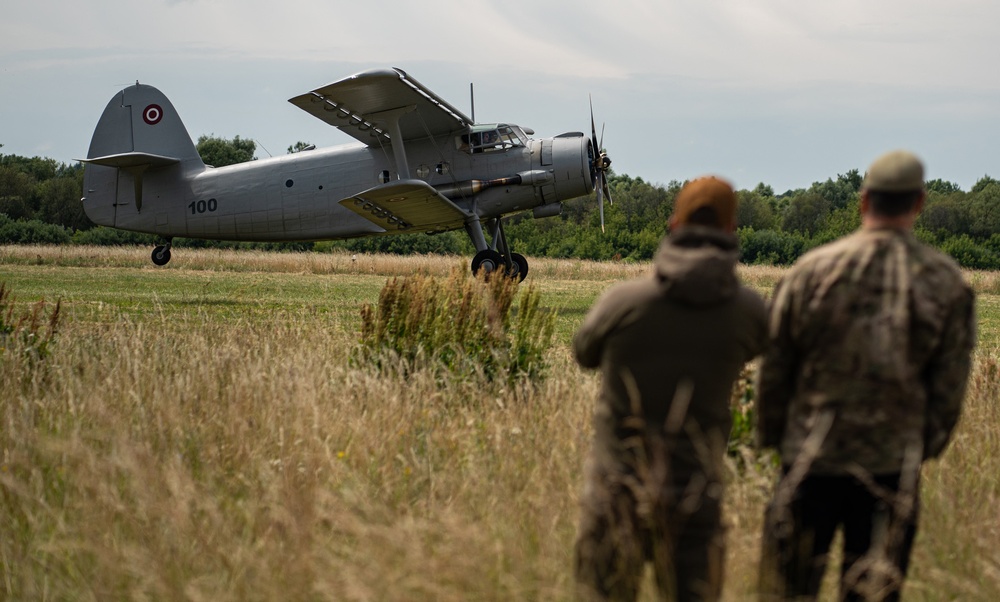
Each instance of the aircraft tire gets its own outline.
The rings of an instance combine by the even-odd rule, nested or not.
[[[512,264],[508,274],[513,278],[517,278],[519,282],[523,282],[528,273],[528,261],[524,256],[518,253],[511,253],[510,257]]]
[[[474,275],[478,274],[480,270],[484,270],[487,274],[491,273],[495,270],[500,269],[504,264],[503,257],[496,251],[491,249],[487,249],[477,253],[472,260],[471,268]]]
[[[171,258],[170,249],[164,245],[159,245],[154,248],[151,255],[152,262],[156,265],[161,266],[166,265]]]

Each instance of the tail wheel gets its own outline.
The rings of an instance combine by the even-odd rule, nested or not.
[[[528,263],[526,258],[522,255],[518,253],[511,253],[510,255],[511,265],[507,272],[511,278],[517,278],[519,282],[523,282],[528,273]]]
[[[484,270],[488,274],[496,270],[501,269],[504,265],[504,261],[502,257],[497,251],[491,249],[487,249],[477,253],[472,260],[471,268],[474,275],[478,274],[480,270]]]
[[[165,245],[160,245],[155,247],[151,256],[152,261],[155,265],[162,266],[168,263],[171,257],[171,255],[169,247]]]

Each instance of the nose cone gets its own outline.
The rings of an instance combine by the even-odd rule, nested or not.
[[[552,160],[551,171],[553,175],[553,183],[560,200],[566,200],[590,194],[594,188],[594,177],[592,171],[592,161],[590,147],[590,143],[584,135],[573,137],[557,137],[552,140]]]

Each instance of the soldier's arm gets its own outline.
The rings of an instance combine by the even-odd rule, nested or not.
[[[608,332],[609,316],[609,302],[608,295],[604,294],[588,312],[583,322],[573,339],[573,349],[576,360],[583,368],[596,368],[600,365],[601,355],[605,338]]]
[[[780,283],[776,289],[769,316],[768,345],[764,353],[758,374],[756,393],[757,425],[757,443],[759,447],[778,447],[784,435],[789,403],[793,392],[797,368],[797,356],[792,339],[790,327],[792,308],[787,289],[787,282]]]
[[[928,394],[928,401],[924,442],[925,458],[938,457],[945,449],[960,415],[968,377],[971,366],[971,355],[976,339],[976,323],[973,292],[965,288],[959,300],[954,304],[946,322],[941,343],[924,372],[924,379]]]
[[[633,281],[615,285],[601,296],[587,314],[582,324],[573,339],[573,350],[578,363],[584,368],[595,368],[599,367],[607,337],[619,327],[636,303],[650,293],[646,283],[639,281]]]

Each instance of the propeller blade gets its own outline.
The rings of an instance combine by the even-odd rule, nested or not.
[[[589,96],[591,124],[592,164],[591,168],[595,178],[594,186],[597,197],[599,208],[602,232],[605,232],[604,207],[604,197],[608,198],[609,203],[613,204],[607,177],[607,172],[611,162],[602,149],[605,124],[603,124],[600,139],[597,135],[593,108],[592,95]]]
[[[598,140],[596,132],[596,127],[594,117],[592,100],[592,96],[589,96],[590,106],[590,112],[592,131],[592,140],[593,150],[595,158],[595,163],[600,154],[600,149]]]
[[[605,231],[604,208],[602,189],[599,184],[596,191],[597,192],[597,196],[599,208],[600,218],[602,233],[606,232]]]

